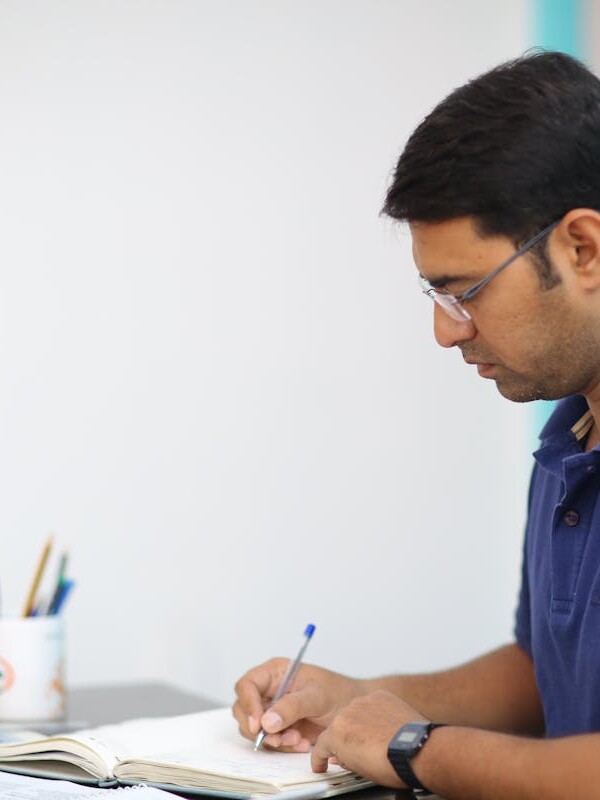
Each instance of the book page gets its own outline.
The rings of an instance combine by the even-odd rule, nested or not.
[[[310,766],[310,753],[282,753],[264,749],[254,752],[253,743],[242,738],[229,708],[224,708],[171,718],[124,723],[120,732],[121,746],[118,751],[120,755],[130,752],[114,770],[115,777],[122,779],[140,779],[170,782],[169,777],[179,773],[178,783],[230,790],[237,788],[269,787],[281,789],[325,779],[324,775],[314,773]],[[353,781],[356,776],[337,766],[331,766],[325,778],[335,784],[341,779]],[[116,744],[111,731],[111,747]],[[194,777],[194,771],[203,775]],[[151,770],[154,764],[160,769]]]
[[[4,800],[109,800],[113,798],[117,800],[153,800],[173,800],[172,794],[150,787],[133,787],[125,789],[89,789],[69,782],[36,778],[0,772],[0,797]],[[122,797],[126,791],[127,795]]]
[[[93,731],[82,731],[81,733],[67,736],[46,737],[42,736],[28,740],[14,740],[0,745],[0,769],[3,762],[23,762],[25,770],[26,762],[37,761],[58,761],[62,760],[77,766],[92,776],[102,779],[111,779],[113,775],[113,769],[117,761],[110,749],[101,742],[97,742],[93,736]]]
[[[94,738],[101,742],[105,733],[107,737],[104,742],[115,754],[120,762],[127,760],[138,760],[193,764],[200,770],[236,776],[246,776],[264,780],[273,780],[281,776],[296,780],[322,780],[324,776],[313,773],[310,767],[310,755],[305,753],[281,753],[266,749],[254,751],[252,742],[241,737],[229,707],[170,718],[133,721],[117,726],[95,729]]]

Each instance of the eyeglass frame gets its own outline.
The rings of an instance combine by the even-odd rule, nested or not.
[[[458,296],[454,295],[449,292],[441,291],[432,286],[424,275],[419,274],[419,284],[423,293],[436,303],[451,317],[456,321],[463,322],[472,321],[472,316],[461,303],[471,300],[476,295],[492,280],[502,271],[550,233],[559,223],[560,218],[544,228],[526,242],[519,248],[505,261]]]

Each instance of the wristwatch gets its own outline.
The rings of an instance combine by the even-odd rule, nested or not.
[[[388,746],[387,755],[388,759],[403,782],[418,795],[433,794],[418,779],[412,770],[411,761],[422,749],[435,728],[444,727],[445,723],[419,722],[411,722],[400,728],[391,740]]]

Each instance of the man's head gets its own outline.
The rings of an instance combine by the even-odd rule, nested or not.
[[[516,249],[554,223],[555,227],[463,304],[472,319],[456,320],[438,305],[434,306],[436,337],[443,346],[459,346],[466,360],[480,365],[480,374],[494,378],[502,395],[520,401],[591,391],[600,381],[600,81],[576,60],[560,53],[538,53],[500,66],[454,91],[427,116],[412,135],[399,159],[382,211],[394,219],[410,222],[415,260],[421,274],[438,291],[460,295],[514,255]]]
[[[505,235],[518,245],[574,207],[600,208],[600,81],[578,61],[562,53],[547,52],[529,56],[504,64],[456,89],[425,118],[410,137],[399,159],[393,181],[387,193],[383,212],[397,220],[435,222],[466,216],[475,218],[481,235]]]

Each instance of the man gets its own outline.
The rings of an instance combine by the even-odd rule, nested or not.
[[[531,482],[522,579],[514,642],[455,669],[434,674],[356,680],[305,664],[300,670],[293,690],[264,712],[281,681],[287,662],[277,658],[251,670],[238,681],[234,712],[244,736],[254,737],[262,724],[270,746],[311,752],[313,770],[323,773],[331,759],[383,785],[429,790],[447,798],[520,798],[600,798],[600,586],[600,436],[596,420],[600,420],[600,82],[576,60],[559,53],[537,53],[499,67],[454,91],[416,128],[399,160],[383,211],[394,219],[409,222],[421,288],[434,302],[434,332],[440,346],[459,347],[466,362],[477,366],[480,376],[494,380],[502,396],[515,401],[563,398],[542,432]]]

